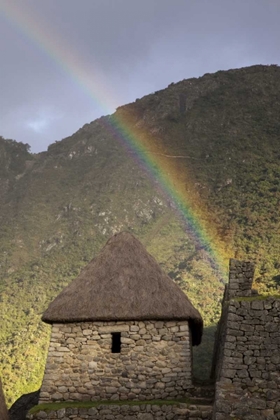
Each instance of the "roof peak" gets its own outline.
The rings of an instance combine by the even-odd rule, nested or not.
[[[131,233],[123,231],[111,237],[97,256],[90,261],[77,278],[70,283],[53,301],[43,315],[42,320],[48,323],[60,323],[90,321],[153,320],[189,320],[199,331],[199,339],[194,338],[194,344],[201,339],[202,327],[202,319],[199,313],[193,306],[187,297],[177,284],[166,275],[156,261],[146,250],[139,240],[134,237]]]

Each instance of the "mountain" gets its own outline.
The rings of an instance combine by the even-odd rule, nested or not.
[[[0,138],[0,308],[2,322],[0,336],[0,360],[3,383],[9,403],[21,395],[39,389],[44,367],[49,335],[49,327],[41,323],[40,318],[49,303],[79,272],[101,248],[111,235],[122,230],[130,231],[137,236],[170,276],[185,290],[195,306],[200,310],[207,326],[214,325],[219,316],[221,295],[225,278],[219,269],[229,257],[250,259],[256,263],[255,287],[262,291],[273,291],[279,287],[280,279],[280,212],[279,153],[280,133],[280,68],[276,66],[254,66],[247,68],[219,72],[181,81],[117,109],[114,115],[103,117],[84,126],[71,136],[49,146],[48,151],[37,154],[30,153],[28,145]]]

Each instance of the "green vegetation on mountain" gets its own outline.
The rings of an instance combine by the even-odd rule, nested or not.
[[[40,322],[41,314],[64,286],[70,282],[116,231],[128,230],[136,235],[161,264],[163,268],[186,292],[194,304],[200,311],[211,334],[218,318],[223,287],[220,274],[209,258],[207,249],[201,245],[184,219],[176,210],[170,197],[162,190],[159,180],[151,176],[131,151],[124,146],[116,132],[116,121],[126,121],[130,128],[153,157],[158,156],[163,167],[174,170],[174,191],[182,186],[197,215],[209,228],[217,250],[227,256],[249,259],[256,263],[255,286],[262,292],[278,292],[280,280],[280,211],[279,151],[280,137],[280,68],[276,66],[255,66],[248,68],[207,74],[200,78],[185,80],[118,109],[114,115],[101,118],[83,127],[72,136],[50,146],[46,153],[31,154],[27,145],[0,138],[0,313],[1,319],[0,344],[0,372],[7,398],[10,403],[21,395],[39,388],[43,372],[48,344],[49,327]],[[207,333],[207,351],[200,350],[203,361],[200,372],[210,369],[206,359],[211,341]]]

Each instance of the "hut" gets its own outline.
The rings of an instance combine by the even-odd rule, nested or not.
[[[9,417],[7,408],[3,391],[2,387],[2,383],[0,378],[0,419],[3,420],[9,420]]]
[[[49,306],[43,315],[43,321],[53,325],[46,367],[41,390],[39,402],[59,401],[92,400],[163,399],[185,396],[192,385],[192,345],[198,345],[201,339],[203,324],[201,316],[177,284],[166,275],[155,260],[131,233],[123,232],[113,236],[97,256],[83,270],[78,277],[61,292]]]

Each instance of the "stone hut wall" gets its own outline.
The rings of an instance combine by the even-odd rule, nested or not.
[[[187,321],[172,321],[168,322],[156,321],[132,322],[94,322],[59,324],[53,325],[45,373],[41,389],[39,403],[55,401],[116,400],[144,400],[174,398],[184,397],[192,386],[192,361],[189,325]],[[121,332],[121,353],[112,353],[112,332]]]
[[[230,280],[223,306],[223,321],[219,328],[224,331],[220,334],[221,341],[220,345],[223,350],[216,361],[216,387],[213,420],[228,420],[234,418],[241,420],[276,420],[280,418],[280,299],[276,297],[269,297],[251,296],[248,289],[253,275],[252,265],[232,260],[230,270]],[[242,282],[242,275],[245,282],[246,288]],[[236,283],[242,286],[236,288]]]

